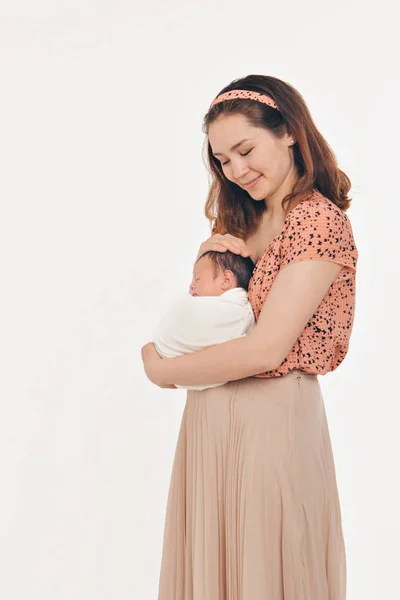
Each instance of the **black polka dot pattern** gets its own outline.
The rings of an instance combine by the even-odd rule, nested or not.
[[[256,377],[269,377],[282,376],[294,369],[321,375],[336,369],[344,359],[347,353],[354,318],[356,283],[356,269],[358,254],[350,222],[347,214],[316,190],[288,213],[282,230],[270,243],[256,264],[250,281],[248,295],[257,321],[270,289],[280,270],[293,262],[304,260],[331,260],[344,266],[326,294],[317,311],[309,321],[288,355],[277,369],[256,375]]]

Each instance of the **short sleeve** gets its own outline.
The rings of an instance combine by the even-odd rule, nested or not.
[[[340,279],[353,275],[356,270],[358,252],[354,240],[351,224],[345,212],[329,201],[303,202],[295,208],[289,216],[288,225],[284,232],[281,244],[281,258],[280,265],[281,269],[294,262],[309,260],[328,260],[345,266],[340,273]]]

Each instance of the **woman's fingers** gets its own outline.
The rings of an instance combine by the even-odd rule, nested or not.
[[[250,257],[251,253],[244,241],[229,234],[215,234],[207,239],[200,247],[197,259],[203,254],[208,251],[226,252],[228,250],[236,254],[240,254],[244,257]]]
[[[231,249],[229,246],[229,245],[221,243],[215,242],[214,243],[210,249],[211,250],[222,252],[224,252],[228,250],[239,252],[241,251],[237,248],[236,247]]]
[[[214,241],[220,248],[215,247],[213,249],[221,251],[229,250],[235,253],[240,254],[244,256],[249,256],[251,254],[244,241],[229,234],[216,234],[210,238],[210,241]],[[223,250],[219,250],[222,246]]]
[[[246,257],[250,256],[250,252],[245,243],[244,242],[240,243],[234,242],[230,240],[225,240],[224,244],[227,249],[231,251],[239,254],[239,252],[242,256]]]

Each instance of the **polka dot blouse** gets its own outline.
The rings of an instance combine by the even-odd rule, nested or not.
[[[318,190],[314,191],[288,213],[281,231],[270,243],[256,264],[249,285],[248,296],[257,321],[269,291],[280,270],[293,262],[305,260],[329,260],[344,266],[330,287],[318,308],[307,324],[287,356],[278,368],[255,376],[264,378],[282,376],[295,369],[322,375],[337,368],[346,356],[353,324],[355,306],[357,251],[350,222],[346,213],[325,197]]]

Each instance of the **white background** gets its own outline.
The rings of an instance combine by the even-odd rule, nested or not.
[[[212,99],[230,80],[252,73],[270,74],[291,83],[302,93],[319,128],[353,182],[351,207],[348,211],[359,252],[356,317],[348,356],[338,370],[320,378],[334,449],[348,560],[348,600],[399,599],[399,407],[400,393],[398,296],[399,282],[399,94],[397,26],[393,3],[370,4],[361,1],[272,3],[248,1],[182,0],[141,2],[118,0],[19,1],[3,0],[0,6],[0,221],[1,283],[0,548],[0,597],[5,600],[154,600],[157,596],[166,501],[176,441],[185,400],[185,390],[163,390],[151,384],[143,373],[140,351],[172,295],[187,289],[197,248],[210,234],[204,211],[209,179],[203,161],[202,119]]]

